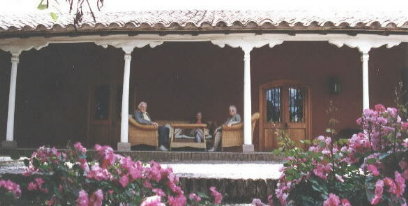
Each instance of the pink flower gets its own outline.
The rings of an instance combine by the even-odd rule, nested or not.
[[[250,205],[255,206],[266,206],[266,204],[265,204],[259,199],[253,199],[252,204]]]
[[[129,181],[129,179],[127,175],[123,175],[125,176],[120,177],[119,182],[120,183],[122,187],[126,187],[128,185]]]
[[[78,195],[78,197],[76,201],[77,206],[88,206],[89,201],[87,192],[83,190],[81,190]]]
[[[340,206],[340,202],[341,204],[339,197],[337,195],[330,193],[328,199],[323,202],[323,206]]]
[[[386,111],[392,116],[390,117],[396,118],[398,115],[398,110],[395,108],[390,108],[392,107],[386,109]]]
[[[344,181],[343,177],[337,174],[335,174],[335,178],[340,182],[344,182]]]
[[[390,177],[386,177],[385,179],[384,177],[384,184],[389,188],[388,191],[389,192],[393,194],[397,194],[397,186],[393,179],[389,178]]]
[[[117,159],[117,155],[116,155],[111,147],[107,146],[101,146],[97,144],[95,145],[95,149],[101,160],[101,167],[104,168],[105,168],[112,165],[116,160]]]
[[[285,205],[287,204],[288,190],[290,189],[291,185],[291,183],[289,182],[278,182],[277,187],[275,190],[276,197],[278,198],[281,205]]]
[[[368,171],[370,171],[374,176],[378,176],[380,174],[377,168],[374,164],[369,164],[367,167]]]
[[[84,148],[80,142],[78,142],[74,144],[74,147],[75,149],[83,154],[86,154],[86,148]]]
[[[371,204],[374,205],[378,204],[381,201],[383,192],[384,182],[383,180],[378,180],[375,185],[375,195],[373,199],[371,200]]]
[[[375,107],[375,111],[380,112],[385,112],[386,109],[384,105],[380,104],[376,104],[378,105],[375,105],[374,109]]]
[[[341,202],[342,206],[352,206],[350,202],[348,202],[350,201],[346,199],[342,199]]]
[[[317,164],[313,170],[313,172],[314,174],[322,179],[327,179],[328,174],[332,171],[332,168],[330,164],[326,164],[318,163]]]
[[[404,130],[408,130],[408,122],[404,122],[401,124],[401,128]]]
[[[274,206],[274,204],[273,195],[269,195],[268,198],[268,200],[269,206]]]
[[[93,165],[87,175],[87,178],[94,179],[99,181],[103,180],[107,180],[111,178],[112,176],[106,168],[102,168],[97,165]]]
[[[405,180],[399,172],[395,171],[395,176],[396,190],[395,194],[397,197],[401,197],[404,193],[406,185],[405,184]]]
[[[219,193],[216,189],[216,187],[210,187],[211,194],[214,199],[214,204],[221,204],[223,198],[221,194],[222,193]]]
[[[150,181],[147,180],[143,182],[143,186],[147,188],[152,188],[153,187]]]
[[[154,188],[152,191],[158,196],[162,196],[160,197],[166,196],[165,192],[161,189],[159,188]]]
[[[140,206],[165,206],[165,204],[161,202],[161,197],[156,195],[157,196],[153,196],[145,198],[143,202],[142,202]]]
[[[47,189],[43,187],[44,180],[41,178],[35,178],[34,181],[29,183],[27,187],[28,190],[30,191],[34,191],[38,190],[45,193],[48,193],[48,189]]]
[[[86,159],[82,158],[80,159],[79,160],[80,166],[85,172],[89,172],[89,166]]]
[[[194,202],[199,203],[201,201],[201,197],[194,193],[192,193],[189,195],[189,199]]]
[[[89,201],[89,205],[92,206],[101,206],[103,201],[103,193],[101,189],[99,189],[96,191],[90,196]]]
[[[175,197],[171,196],[168,197],[168,202],[170,206],[185,206],[187,202],[186,197],[183,195],[179,195]]]
[[[157,182],[159,182],[162,178],[161,172],[161,168],[160,164],[159,164],[156,162],[152,161],[150,165],[150,168],[148,174],[148,178],[153,180]]]
[[[37,184],[33,182],[30,182],[27,187],[27,188],[29,191],[33,191],[37,190]]]
[[[21,196],[21,192],[20,185],[17,184],[12,181],[8,180],[1,180],[0,178],[0,188],[4,188],[7,191],[13,194],[15,198],[19,198]]]

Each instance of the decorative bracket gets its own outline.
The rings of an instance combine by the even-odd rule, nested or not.
[[[240,48],[245,52],[243,53],[248,53],[254,48],[259,48],[263,46],[267,45],[271,48],[275,47],[274,46],[282,44],[285,41],[281,40],[271,39],[272,40],[266,39],[258,38],[254,37],[250,38],[243,38],[227,39],[211,40],[211,43],[220,47],[223,48],[227,45],[232,47],[235,48]]]
[[[397,46],[403,42],[400,40],[388,40],[372,38],[373,39],[368,39],[358,38],[358,35],[357,38],[343,40],[337,39],[329,40],[328,42],[340,48],[341,47],[345,45],[352,48],[356,48],[363,54],[368,54],[369,51],[373,48],[377,48],[386,45],[387,49],[392,47]]]
[[[13,38],[11,39],[6,39],[5,41],[1,41],[0,44],[0,50],[7,51],[5,52],[9,52],[14,56],[19,56],[23,51],[27,51],[33,49],[39,50],[49,45],[49,44],[46,40],[38,38],[29,39]]]
[[[127,54],[133,53],[132,52],[134,48],[142,48],[148,45],[149,46],[152,48],[153,48],[160,45],[164,43],[163,41],[159,41],[141,40],[105,40],[101,41],[96,41],[94,42],[95,44],[103,47],[103,48],[107,48],[108,46],[112,46],[116,48],[120,48]]]

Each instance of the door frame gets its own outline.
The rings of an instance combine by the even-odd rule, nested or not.
[[[311,140],[312,116],[312,108],[311,99],[312,95],[310,85],[305,84],[299,81],[291,80],[274,80],[260,85],[259,90],[259,110],[260,114],[259,125],[259,150],[264,151],[266,147],[265,143],[266,143],[264,134],[265,112],[265,90],[269,88],[282,86],[286,86],[286,87],[290,86],[303,87],[306,91],[305,104],[307,105],[305,109],[305,113],[306,119],[305,117],[306,129],[306,140]]]
[[[92,136],[92,131],[94,125],[99,125],[109,127],[108,141],[110,146],[115,147],[116,143],[120,141],[120,123],[121,125],[120,116],[120,111],[116,111],[117,106],[121,106],[121,103],[117,101],[117,96],[119,92],[118,88],[121,88],[121,85],[115,82],[103,81],[98,81],[88,86],[88,90],[87,121],[87,128],[86,145],[93,147],[94,144],[98,144],[97,137]],[[108,119],[104,120],[95,120],[93,116],[94,108],[93,109],[94,97],[96,88],[100,86],[104,86],[105,85],[109,87],[109,96]]]

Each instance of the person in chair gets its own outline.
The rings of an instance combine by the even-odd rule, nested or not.
[[[227,120],[223,125],[229,127],[235,124],[237,124],[241,122],[241,116],[237,113],[237,109],[236,106],[232,105],[230,105],[229,108],[229,113],[230,117]],[[213,152],[217,150],[221,141],[222,131],[222,127],[218,127],[214,132],[214,143],[213,147],[209,150],[207,151],[212,152]]]
[[[139,103],[138,108],[135,113],[135,119],[138,123],[143,124],[149,125],[153,125],[158,128],[159,138],[159,149],[162,151],[166,151],[168,150],[166,146],[169,144],[169,128],[164,126],[159,126],[157,122],[152,121],[152,120],[147,112],[147,103],[143,101]]]

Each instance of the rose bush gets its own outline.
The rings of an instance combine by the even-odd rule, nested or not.
[[[408,193],[406,187],[406,182],[408,178],[408,122],[400,118],[396,108],[386,108],[382,105],[376,105],[373,110],[369,109],[364,110],[362,117],[356,120],[361,127],[363,132],[353,135],[347,142],[335,141],[330,137],[320,136],[314,140],[306,151],[296,148],[286,151],[287,159],[285,163],[274,194],[275,201],[269,201],[269,205],[295,205],[310,206],[321,205],[325,206],[376,205],[392,206],[397,205],[406,206]],[[254,205],[266,205],[258,200],[254,200]]]
[[[33,153],[30,159],[24,160],[28,170],[24,173],[25,178],[18,184],[9,180],[0,180],[0,205],[7,203],[11,204],[20,198],[26,203],[37,205],[75,205],[79,206],[122,205],[137,205],[152,206],[169,205],[173,206],[196,205],[212,205],[221,203],[222,197],[213,187],[209,188],[213,198],[204,195],[190,194],[187,198],[179,184],[179,179],[173,172],[171,168],[162,168],[160,164],[153,161],[148,165],[114,153],[113,149],[107,146],[95,145],[96,154],[91,157],[87,157],[87,151],[79,142],[66,151],[59,151],[55,148],[40,147],[37,151]]]

